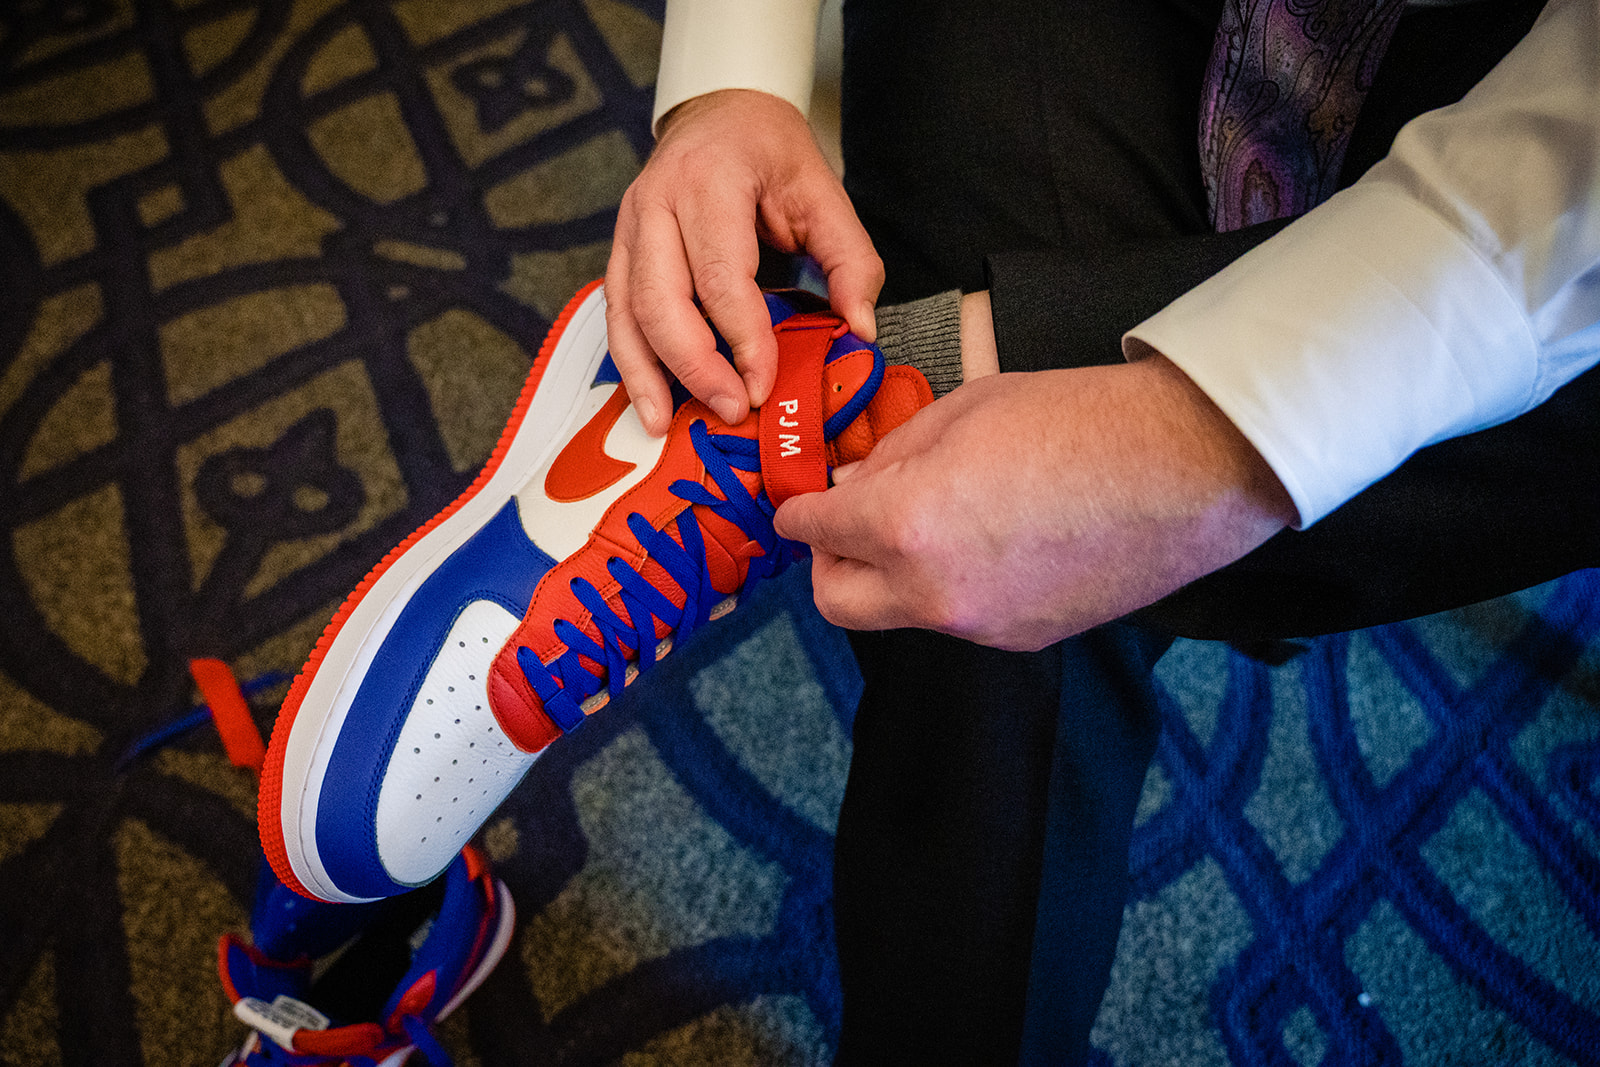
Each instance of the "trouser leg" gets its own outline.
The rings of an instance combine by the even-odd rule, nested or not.
[[[867,682],[855,729],[855,748],[836,847],[836,922],[845,1000],[841,1062],[853,1064],[990,1064],[1014,1061],[1020,1050],[1081,1058],[1109,974],[1125,897],[1129,830],[1159,726],[1150,691],[1150,669],[1171,639],[1133,626],[1113,625],[1036,654],[1004,653],[918,630],[856,635],[854,640]]]
[[[854,643],[866,682],[855,725],[853,755],[835,849],[835,911],[844,999],[844,1030],[839,1062],[861,1064],[1004,1062],[1019,1040],[1033,930],[1033,907],[1040,870],[1061,660],[1056,654],[1010,655],[915,630],[855,636]]]
[[[1088,1040],[1113,963],[1127,889],[1129,844],[1145,771],[1154,754],[1160,726],[1153,689],[1153,667],[1172,640],[1164,634],[1135,626],[1113,623],[1060,645],[1062,678],[1044,829],[1044,857],[1037,897],[1021,1055],[1024,1063],[1077,1063],[1088,1054]]]

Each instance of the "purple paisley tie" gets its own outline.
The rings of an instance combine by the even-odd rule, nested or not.
[[[1396,26],[1406,0],[1226,0],[1206,75],[1199,134],[1202,167],[1215,230],[1223,231],[1304,212],[1334,192],[1352,128],[1374,74]]]

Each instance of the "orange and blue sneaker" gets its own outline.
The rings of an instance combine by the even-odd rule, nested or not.
[[[478,851],[470,846],[457,854],[445,878],[422,890],[356,906],[307,900],[278,882],[265,863],[253,910],[250,941],[225,933],[218,945],[218,972],[235,1014],[253,1030],[243,1046],[223,1061],[223,1067],[311,1067],[399,1067],[419,1050],[434,1067],[445,1067],[450,1058],[433,1034],[432,1025],[449,1015],[480,985],[507,951],[515,921],[511,897]]]
[[[769,294],[767,301],[780,351],[777,384],[768,402],[737,425],[727,425],[692,397],[681,396],[664,439],[645,434],[608,352],[603,291],[598,282],[581,291],[555,321],[490,462],[464,495],[385,557],[337,612],[284,701],[269,747],[261,787],[260,825],[265,852],[285,885],[322,900],[352,902],[388,897],[427,883],[444,870],[552,742],[571,731],[694,630],[731,610],[751,588],[804,556],[806,547],[776,537],[771,516],[783,498],[827,487],[830,468],[865,457],[879,439],[932,399],[925,379],[910,367],[886,367],[882,356],[806,293]]]

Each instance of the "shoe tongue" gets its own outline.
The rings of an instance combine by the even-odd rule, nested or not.
[[[879,352],[843,330],[840,320],[831,314],[806,312],[788,316],[773,328],[779,347],[778,373],[771,394],[758,412],[758,437],[763,485],[774,506],[795,495],[826,489],[829,480],[826,442],[839,434],[869,403],[883,377],[883,361]]]

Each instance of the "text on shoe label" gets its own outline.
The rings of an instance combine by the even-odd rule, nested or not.
[[[295,1031],[304,1030],[326,1030],[330,1024],[330,1018],[308,1004],[280,993],[270,1004],[258,998],[244,997],[234,1005],[234,1013],[241,1021],[286,1050],[292,1050]]]
[[[801,455],[803,450],[800,443],[801,439],[800,434],[779,433],[780,456],[787,458]],[[797,399],[779,401],[780,410],[787,415],[794,415],[798,413],[800,404]],[[778,426],[788,429],[797,429],[800,425],[799,420],[780,416],[778,420]]]
[[[776,379],[768,401],[759,410],[758,439],[762,485],[771,503],[776,507],[793,495],[821,490],[827,487],[822,380],[825,361],[838,320],[830,316],[799,314],[784,320],[774,327],[779,353]]]

